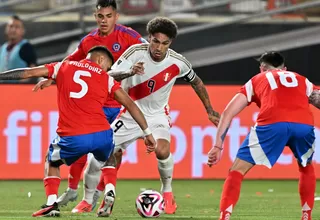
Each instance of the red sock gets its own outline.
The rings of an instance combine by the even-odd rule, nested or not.
[[[311,164],[304,167],[299,166],[300,175],[299,184],[299,188],[300,198],[302,210],[302,220],[311,220],[311,214],[314,204],[314,197],[316,186],[316,178],[313,165]]]
[[[220,216],[220,220],[229,220],[233,209],[237,202],[239,198],[241,186],[242,181],[244,176],[239,172],[237,171],[232,171],[230,172],[229,172],[228,176],[224,184],[223,190],[220,203],[220,212],[221,212]]]
[[[105,167],[100,170],[102,170],[102,174],[104,178],[104,187],[105,185],[110,183],[111,184],[115,187],[116,186],[117,176],[117,169],[113,167]]]
[[[105,185],[104,181],[104,177],[103,172],[100,177],[100,179],[99,183],[97,187],[97,190],[102,191],[104,191],[106,183]],[[121,167],[121,163],[119,163],[116,168],[116,171],[118,171],[120,168]],[[114,182],[114,186],[116,186],[115,183],[116,185],[116,181],[112,181]],[[117,173],[116,174],[116,179],[117,177]],[[113,173],[112,175],[114,175]]]
[[[58,191],[61,179],[58,177],[54,176],[50,176],[48,177],[47,177],[43,179],[46,195],[47,197],[51,195],[58,195]]]
[[[71,164],[69,172],[68,181],[68,187],[74,190],[77,190],[78,186],[81,176],[83,170],[86,164],[87,160],[87,155],[84,155],[75,162],[72,164]]]

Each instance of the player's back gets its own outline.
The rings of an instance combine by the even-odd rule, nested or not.
[[[309,96],[313,90],[313,84],[306,78],[296,73],[283,70],[278,69],[264,72],[263,72],[253,77],[245,86],[248,92],[252,86],[252,101],[257,103],[260,108],[260,112],[257,121],[259,125],[281,122],[293,122],[313,125],[313,116],[309,107]]]
[[[68,136],[92,133],[109,129],[110,127],[106,119],[102,108],[105,100],[108,95],[108,79],[112,80],[97,64],[86,59],[78,62],[76,61],[68,61],[63,63],[58,71],[50,71],[53,72],[57,72],[52,75],[56,80],[58,91],[59,120],[57,133],[61,136]],[[58,64],[50,68],[58,68],[59,62]]]

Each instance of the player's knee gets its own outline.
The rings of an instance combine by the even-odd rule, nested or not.
[[[156,155],[157,159],[163,160],[169,157],[170,153],[170,143],[166,140],[159,139],[157,142],[157,146],[155,150]]]
[[[59,167],[63,164],[64,164],[62,160],[57,160],[59,161],[53,161],[49,162],[49,166],[52,167],[58,168]]]

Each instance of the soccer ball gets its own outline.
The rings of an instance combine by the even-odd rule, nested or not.
[[[158,192],[154,190],[148,190],[141,192],[138,196],[136,200],[136,208],[139,215],[146,218],[156,218],[160,216],[164,211],[164,200],[161,194]]]

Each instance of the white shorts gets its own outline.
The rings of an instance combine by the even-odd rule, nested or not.
[[[121,116],[115,120],[111,125],[114,132],[114,136],[115,148],[114,153],[120,150],[125,150],[131,143],[140,138],[144,138],[143,132],[137,123],[131,118]],[[146,120],[150,129],[155,140],[162,139],[168,140],[170,143],[170,117],[166,115],[160,115],[158,116],[150,117],[146,117]]]

